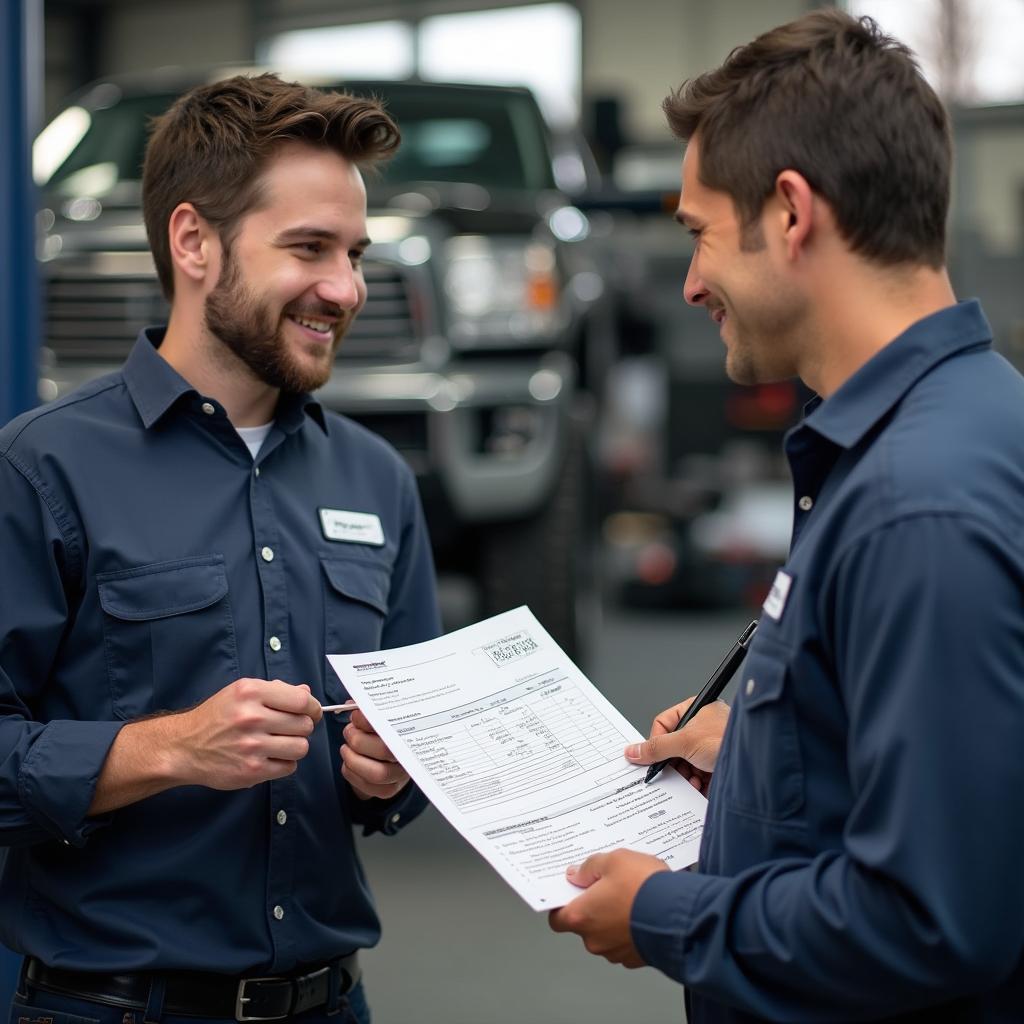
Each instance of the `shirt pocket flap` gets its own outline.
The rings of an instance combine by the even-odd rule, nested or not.
[[[784,693],[787,669],[785,662],[769,655],[752,651],[745,661],[738,691],[744,707],[748,710],[752,710],[780,699]]]
[[[97,575],[99,599],[102,607],[112,617],[127,621],[156,620],[207,608],[224,598],[228,592],[228,583],[222,556],[213,556],[208,558],[175,561]]]
[[[387,564],[353,559],[325,559],[320,560],[330,586],[341,595],[368,605],[386,616],[388,609],[388,599],[390,588],[390,572]]]

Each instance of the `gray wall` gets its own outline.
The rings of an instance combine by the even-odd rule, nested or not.
[[[626,130],[636,141],[665,138],[659,104],[667,92],[683,80],[719,62],[733,46],[772,26],[797,16],[812,5],[804,0],[615,0],[578,0],[583,22],[583,96],[617,93],[623,97]],[[125,0],[65,2],[47,7],[47,112],[51,117],[78,79],[176,64],[193,65],[251,60],[261,23],[260,14],[270,4],[249,0]],[[381,4],[369,7],[375,18],[398,13],[499,6],[484,0],[471,4],[463,0],[432,0],[428,3]],[[352,9],[368,10],[366,3],[335,3],[336,21],[350,21]],[[75,53],[84,47],[94,50],[91,54]],[[87,25],[91,39],[81,38]],[[290,7],[279,4],[279,15]]]
[[[665,139],[666,129],[659,105],[667,93],[686,79],[719,64],[731,49],[763,31],[797,17],[810,7],[806,0],[634,0],[580,0],[583,21],[583,95],[618,93],[623,97],[626,130],[637,141]]]

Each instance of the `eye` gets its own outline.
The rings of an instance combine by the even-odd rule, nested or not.
[[[701,233],[701,229],[695,228],[689,228],[688,233],[695,241],[699,240]]]
[[[353,267],[358,267],[362,265],[364,254],[364,250],[350,250],[349,255],[350,261]]]
[[[304,254],[313,255],[319,255],[323,250],[323,243],[319,241],[299,242],[293,248]]]

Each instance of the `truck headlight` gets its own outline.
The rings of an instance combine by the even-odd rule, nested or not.
[[[445,293],[448,299],[452,342],[469,346],[545,339],[562,327],[561,290],[554,251],[551,245],[526,239],[463,235],[450,240],[446,247]]]

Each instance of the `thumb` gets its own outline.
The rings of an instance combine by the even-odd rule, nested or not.
[[[581,865],[570,865],[566,872],[568,880],[574,885],[580,888],[587,888],[603,877],[604,855],[600,854],[595,854],[586,859]]]
[[[664,751],[664,734],[651,737],[645,741],[627,746],[624,752],[626,759],[636,764],[651,764],[663,759],[668,756]]]

